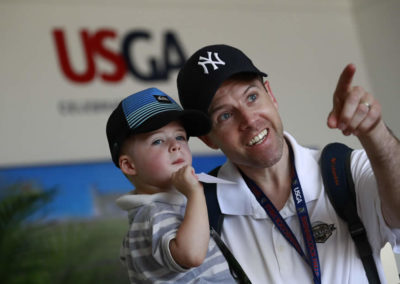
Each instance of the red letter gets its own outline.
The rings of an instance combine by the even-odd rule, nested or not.
[[[86,72],[79,74],[73,71],[70,63],[64,37],[64,32],[60,29],[54,29],[53,34],[58,53],[59,60],[62,70],[66,77],[75,82],[80,83],[85,83],[90,81],[94,78],[95,72],[95,64],[93,58],[93,50],[91,46],[92,45],[90,37],[86,30],[81,30],[81,37],[85,51],[87,67]]]
[[[93,46],[98,54],[99,54],[113,63],[115,67],[115,71],[112,73],[101,72],[101,76],[104,81],[115,82],[120,81],[125,76],[126,70],[125,64],[122,56],[118,53],[113,52],[105,48],[102,43],[107,37],[111,38],[115,38],[116,36],[115,32],[110,30],[99,30],[93,38]]]

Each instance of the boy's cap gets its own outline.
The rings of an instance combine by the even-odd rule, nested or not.
[[[211,45],[202,48],[195,52],[186,62],[178,73],[177,82],[178,91],[180,102],[184,109],[196,109],[208,113],[208,108],[216,92],[222,83],[230,77],[239,73],[254,73],[263,76],[268,76],[256,68],[250,59],[240,50],[231,46],[225,45]]]
[[[188,136],[199,136],[207,134],[211,128],[211,122],[205,114],[196,110],[184,110],[170,97],[156,88],[150,88],[133,94],[123,99],[109,117],[106,128],[106,132],[112,159],[115,165],[119,168],[119,155],[122,144],[127,137],[134,134],[149,132],[161,128],[171,122],[177,120],[181,121],[186,131]]]

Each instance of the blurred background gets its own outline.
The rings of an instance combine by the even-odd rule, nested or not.
[[[355,63],[357,67],[354,83],[372,92],[382,105],[384,120],[399,137],[400,76],[400,1],[396,0],[232,0],[228,1],[158,0],[139,1],[133,0],[0,0],[0,279],[5,283],[127,283],[126,273],[118,261],[119,247],[128,225],[127,216],[115,206],[114,199],[132,189],[122,174],[112,164],[105,134],[105,125],[111,111],[122,98],[142,89],[155,86],[177,99],[176,78],[178,69],[191,54],[204,45],[220,43],[234,45],[249,55],[258,68],[267,73],[273,91],[278,101],[285,128],[303,145],[319,148],[332,141],[343,142],[355,148],[360,147],[358,141],[326,127],[326,119],[332,104],[332,95],[339,75],[347,63]],[[190,140],[196,172],[207,171],[226,161],[220,152],[207,149],[196,137]],[[393,254],[390,247],[385,247],[382,256],[389,283],[399,283],[400,256]]]

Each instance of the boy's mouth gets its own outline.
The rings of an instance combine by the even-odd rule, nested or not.
[[[184,159],[180,158],[176,160],[172,163],[174,165],[183,163],[186,161]]]

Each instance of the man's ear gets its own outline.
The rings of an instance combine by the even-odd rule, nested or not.
[[[203,141],[203,143],[204,143],[209,147],[216,150],[219,149],[219,146],[218,146],[214,143],[213,142],[209,135],[202,135],[204,136],[199,136],[199,139]]]
[[[273,102],[276,108],[278,109],[278,103],[275,96],[274,95],[272,91],[268,80],[265,80],[264,85],[267,90],[267,93],[270,95],[271,99]]]
[[[127,175],[136,175],[136,169],[133,160],[127,155],[121,155],[119,158],[119,165],[122,172]]]

